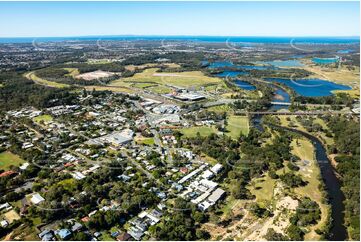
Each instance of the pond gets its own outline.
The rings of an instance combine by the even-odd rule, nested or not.
[[[337,90],[351,90],[352,88],[348,86],[334,83],[332,82],[320,79],[303,79],[295,80],[276,78],[267,78],[266,81],[277,82],[282,83],[293,89],[296,93],[302,96],[309,97],[317,97],[328,96],[333,95],[332,91]]]

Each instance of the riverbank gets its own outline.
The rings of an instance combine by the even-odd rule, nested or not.
[[[330,204],[332,209],[331,210],[332,226],[330,229],[328,240],[345,240],[347,237],[347,233],[346,229],[344,225],[344,206],[343,202],[345,198],[343,193],[341,189],[341,183],[338,178],[336,174],[335,170],[328,158],[326,151],[321,142],[318,138],[305,132],[295,129],[272,125],[276,128],[282,129],[291,132],[296,133],[303,136],[311,141],[314,147],[316,154],[316,159],[320,168],[322,178],[324,182],[329,199]]]

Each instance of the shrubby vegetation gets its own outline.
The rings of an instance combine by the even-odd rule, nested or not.
[[[296,210],[296,214],[290,218],[290,222],[295,225],[302,226],[306,226],[310,225],[315,224],[317,223],[321,216],[321,213],[319,205],[314,201],[313,201],[309,198],[306,197],[302,198]]]
[[[309,103],[318,104],[340,105],[344,105],[351,106],[353,102],[353,98],[351,98],[349,94],[343,93],[338,93],[335,95],[319,97],[311,97],[301,96],[299,95],[294,98],[294,101],[303,104]],[[302,107],[294,106],[293,108],[297,107],[299,109]],[[337,109],[337,107],[333,107],[333,110]]]
[[[150,229],[152,233],[156,235],[159,240],[171,240],[169,241],[178,240],[206,240],[210,238],[209,233],[205,231],[200,229],[200,223],[204,222],[208,219],[205,214],[197,210],[195,205],[180,198],[176,198],[174,204],[174,209],[172,209],[166,214],[171,218],[162,222],[154,228]]]
[[[338,154],[335,159],[338,164],[336,169],[341,176],[342,186],[342,190],[346,198],[345,201],[345,221],[348,228],[350,239],[355,240],[360,240],[360,172],[360,132],[359,127],[360,125],[358,121],[350,120],[345,117],[329,117],[327,125],[334,134],[335,145],[332,150]]]
[[[281,181],[285,183],[287,186],[292,187],[292,188],[306,185],[305,180],[304,182],[300,176],[293,173],[287,173],[285,174],[280,176]]]
[[[290,239],[288,238],[282,234],[281,233],[277,233],[273,228],[269,228],[267,231],[266,236],[265,234],[265,239],[269,241],[287,241]]]
[[[0,89],[0,110],[8,110],[20,108],[26,106],[34,106],[40,108],[47,107],[50,105],[73,104],[77,94],[71,93],[69,89],[60,89],[47,87],[35,84],[33,81],[29,80],[22,76],[18,74],[12,73],[2,73],[0,76],[0,81],[3,85]]]

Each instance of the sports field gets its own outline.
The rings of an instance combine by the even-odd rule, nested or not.
[[[5,151],[0,153],[0,169],[3,170],[9,170],[9,169],[11,165],[18,166],[25,162],[25,161],[18,156],[14,154],[9,151]]]
[[[135,141],[137,144],[148,145],[154,145],[154,138],[138,137],[137,138],[136,136]]]
[[[217,133],[217,131],[215,127],[213,126],[195,126],[197,127],[184,128],[179,131],[183,134],[183,137],[187,138],[192,137],[196,137],[198,132],[200,135],[201,136],[207,136],[213,133]]]
[[[47,122],[52,121],[53,119],[51,115],[41,115],[33,118],[34,122],[42,122],[40,121]]]
[[[235,139],[239,138],[240,134],[248,135],[249,131],[249,121],[247,116],[236,116],[232,115],[227,118],[227,121],[228,123],[226,127],[227,131],[229,131],[225,134],[228,135],[232,138]]]

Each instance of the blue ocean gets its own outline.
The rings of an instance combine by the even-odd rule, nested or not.
[[[225,36],[129,36],[125,35],[123,36],[85,36],[63,37],[34,37],[4,38],[0,38],[0,43],[30,43],[35,40],[41,42],[50,42],[73,41],[95,41],[100,39],[105,40],[154,40],[183,41],[206,42],[219,42],[246,43],[289,43],[293,40],[294,43],[323,43],[336,44],[359,43],[360,39],[358,36],[354,37],[287,37],[254,37],[250,36],[238,37],[234,36],[229,37]]]

